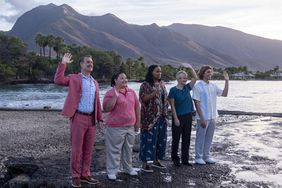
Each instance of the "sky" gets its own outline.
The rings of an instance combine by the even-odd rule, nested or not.
[[[67,1],[61,0],[0,0],[0,30],[6,31],[10,30],[18,18],[24,13],[40,5],[45,5],[51,3],[58,5],[64,4],[68,4],[81,14],[95,16],[111,13],[128,23],[142,25],[147,25],[155,23],[162,27],[173,23],[198,24],[209,26],[222,26],[238,30],[266,38],[282,40],[282,0],[71,0]]]

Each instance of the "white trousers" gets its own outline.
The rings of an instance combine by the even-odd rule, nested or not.
[[[210,150],[212,142],[216,124],[215,120],[207,120],[206,122],[207,126],[206,128],[202,128],[200,124],[200,120],[197,120],[196,131],[195,150],[195,159],[201,159],[205,160],[209,158],[210,156]]]

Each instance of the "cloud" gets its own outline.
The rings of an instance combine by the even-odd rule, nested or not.
[[[25,1],[19,0],[5,0],[0,2],[0,17],[1,25],[0,29],[3,30],[9,30],[13,25],[18,17],[28,10],[34,7],[35,6],[37,6],[37,3],[33,0],[23,0]]]
[[[0,27],[0,31],[7,31],[7,28],[12,28],[13,24],[14,23],[9,22],[5,19],[0,17],[0,24],[1,22]]]
[[[36,6],[37,2],[34,0],[5,0],[3,1],[13,6],[13,8],[17,10],[19,12],[24,12],[35,6]]]

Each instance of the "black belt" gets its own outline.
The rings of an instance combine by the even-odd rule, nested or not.
[[[90,113],[82,112],[81,112],[77,110],[76,113],[83,115],[92,116],[94,113],[94,111]]]

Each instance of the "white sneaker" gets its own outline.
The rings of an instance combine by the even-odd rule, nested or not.
[[[111,180],[116,180],[117,178],[115,174],[107,174],[108,179]]]
[[[137,176],[138,174],[138,172],[136,170],[132,169],[131,171],[126,174],[128,174],[132,176]]]
[[[195,163],[201,165],[205,165],[206,163],[203,159],[199,158],[200,159],[195,159]]]
[[[216,162],[216,161],[210,158],[206,159],[205,158],[205,162],[209,164],[215,164]]]

